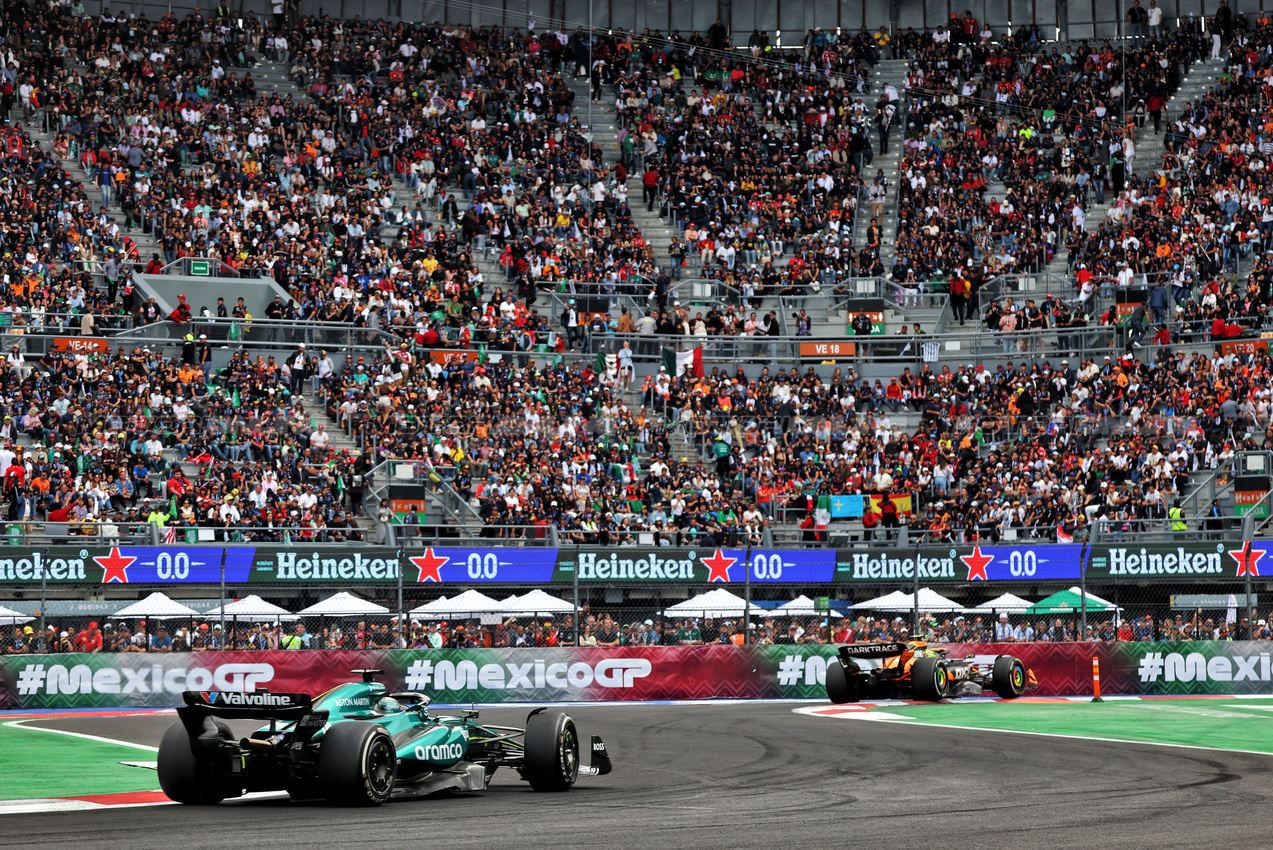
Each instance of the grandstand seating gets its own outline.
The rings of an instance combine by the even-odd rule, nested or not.
[[[10,358],[0,382],[9,420],[0,434],[26,449],[11,516],[32,519],[71,505],[75,520],[213,527],[255,539],[342,539],[371,532],[361,496],[381,461],[410,459],[449,498],[439,520],[493,538],[536,539],[551,525],[564,543],[720,545],[781,539],[816,544],[860,524],[831,519],[822,500],[846,492],[916,496],[911,530],[935,541],[1072,536],[1098,516],[1128,526],[1157,517],[1236,451],[1262,444],[1268,421],[1267,354],[1200,353],[1196,347],[1262,328],[1270,295],[1267,91],[1266,26],[1234,39],[1218,91],[1159,122],[1153,115],[1183,83],[1216,71],[1200,33],[1181,31],[1124,52],[1112,43],[1041,46],[1002,36],[908,43],[904,57],[883,57],[869,36],[814,31],[795,49],[714,50],[703,40],[599,33],[588,58],[585,33],[301,18],[279,46],[273,22],[163,18],[135,29],[74,18],[66,7],[37,5],[44,38],[4,73],[11,90],[0,195]],[[290,296],[256,314],[227,302],[223,317],[169,316],[129,286],[130,263],[157,268],[185,257],[207,257],[248,274],[269,273]],[[174,319],[188,325],[190,341],[174,346],[109,333]],[[661,372],[664,350],[705,346],[703,375]],[[95,349],[61,353],[21,335],[103,338]],[[852,354],[801,354],[806,342],[854,342]],[[1109,214],[1089,232],[1087,214],[1109,179]],[[240,337],[249,322],[289,322],[269,339]],[[1163,295],[1126,285],[1163,280]]]

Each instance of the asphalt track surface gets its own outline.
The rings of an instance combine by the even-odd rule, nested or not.
[[[17,847],[334,847],[373,846],[661,848],[795,848],[816,846],[1132,847],[1273,846],[1267,806],[1273,795],[1273,757],[925,727],[794,715],[789,705],[570,707],[583,736],[600,733],[607,742],[616,770],[606,778],[585,778],[568,794],[536,794],[507,772],[497,773],[488,792],[393,802],[377,809],[343,809],[277,800],[243,801],[208,808],[173,806],[43,814],[12,814],[0,818],[0,843]],[[45,719],[40,725],[155,745],[173,716]],[[483,710],[488,722],[521,725],[525,710]]]

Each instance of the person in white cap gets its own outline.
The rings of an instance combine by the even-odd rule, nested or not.
[[[995,626],[995,642],[1012,642],[1014,639],[1014,630],[1009,621],[1009,615],[1005,612],[1001,612],[998,617],[998,621]]]

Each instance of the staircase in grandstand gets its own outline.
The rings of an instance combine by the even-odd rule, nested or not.
[[[886,86],[891,84],[899,93],[899,108],[889,140],[889,151],[883,154],[879,149],[879,136],[872,123],[871,137],[873,154],[873,161],[862,169],[863,190],[860,197],[853,238],[855,250],[866,244],[866,236],[871,218],[871,211],[866,199],[866,190],[879,171],[883,173],[889,191],[878,225],[881,231],[880,252],[885,269],[889,269],[892,263],[897,225],[897,194],[900,178],[899,168],[905,135],[904,84],[909,62],[903,59],[882,59],[873,69],[869,92],[862,100],[873,111]]]

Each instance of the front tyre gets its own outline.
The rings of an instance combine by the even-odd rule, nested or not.
[[[211,762],[200,762],[194,755],[189,734],[181,721],[171,724],[161,740],[157,756],[157,769],[159,782],[164,793],[175,802],[190,805],[213,805],[219,803],[227,795],[220,793],[215,776],[215,765]],[[231,731],[227,725],[215,720],[218,736],[226,740],[231,740]]]
[[[936,657],[921,657],[913,662],[910,673],[912,696],[918,700],[938,702],[946,698],[949,681],[949,677],[944,660]]]
[[[544,711],[533,714],[528,719],[524,738],[525,752],[525,764],[523,774],[535,791],[565,791],[570,789],[577,779],[579,768],[579,740],[574,721],[566,713]]]
[[[992,687],[996,694],[1003,699],[1014,699],[1021,696],[1025,689],[1027,676],[1023,662],[1018,658],[1007,655],[1000,655],[994,662],[992,674]]]
[[[825,685],[827,694],[832,703],[842,704],[860,701],[856,677],[851,678],[840,661],[834,659],[828,663],[826,670]]]
[[[348,722],[333,725],[324,734],[319,748],[318,769],[318,788],[326,799],[339,805],[358,806],[378,806],[390,798],[396,775],[397,758],[391,737],[382,727],[371,723]]]

